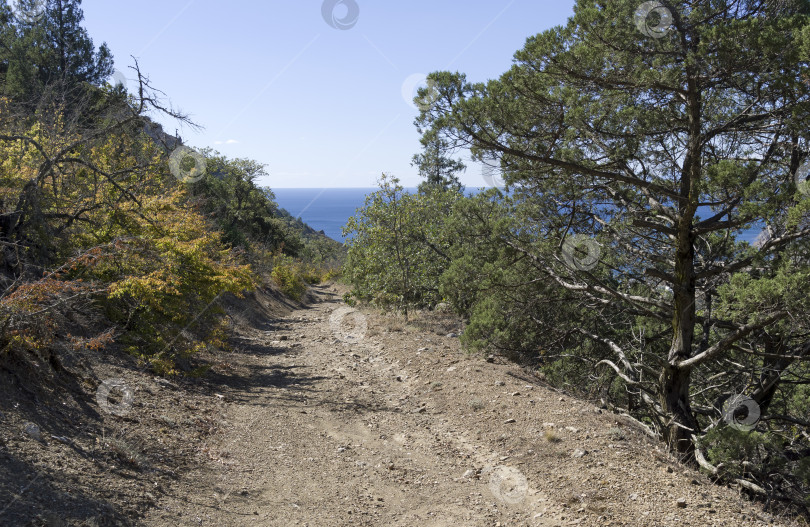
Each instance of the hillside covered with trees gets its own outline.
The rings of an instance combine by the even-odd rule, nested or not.
[[[79,0],[22,3],[16,13],[5,3],[0,4],[0,194],[0,361],[10,368],[34,371],[44,365],[59,369],[61,345],[101,348],[115,343],[158,373],[176,373],[175,362],[222,341],[222,313],[217,302],[225,293],[239,295],[270,278],[292,297],[300,297],[308,282],[319,281],[340,265],[341,245],[320,235],[277,207],[272,190],[258,186],[258,179],[267,174],[263,165],[248,159],[229,159],[209,149],[197,153],[163,131],[154,119],[166,117],[196,128],[185,114],[177,112],[134,62],[127,68],[137,82],[128,90],[113,80],[114,62],[106,45],[96,46],[82,26],[83,15]],[[39,16],[26,18],[24,7]]]
[[[362,301],[399,311],[448,306],[467,321],[462,340],[470,349],[494,350],[542,371],[549,382],[633,417],[683,459],[696,463],[717,481],[737,483],[753,495],[807,512],[810,483],[810,196],[807,179],[810,165],[810,5],[804,1],[705,0],[685,2],[579,1],[568,24],[530,37],[503,76],[483,83],[470,83],[462,72],[432,72],[428,88],[420,90],[418,126],[425,150],[413,159],[426,181],[417,194],[408,194],[393,176],[383,176],[379,189],[345,228],[351,238],[346,274],[354,286],[348,301]],[[468,148],[474,159],[495,167],[507,186],[465,196],[456,176],[464,167],[453,155]],[[754,243],[742,239],[753,230],[760,233]]]

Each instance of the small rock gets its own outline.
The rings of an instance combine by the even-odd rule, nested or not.
[[[674,471],[672,467],[671,466],[667,466],[666,468],[666,472],[669,473],[673,473]]]
[[[159,377],[155,377],[154,380],[157,383],[165,387],[168,387],[176,390],[179,389],[179,386],[166,379]]]
[[[279,339],[281,341],[287,341],[289,340],[289,336],[283,335],[285,336],[280,336]]]
[[[402,378],[401,376],[397,376],[396,379],[396,381],[401,382],[402,382]]]
[[[449,333],[447,335],[448,338],[457,338],[459,335],[453,332]]]
[[[516,423],[516,420],[512,418],[511,418],[504,421],[504,424],[509,424]]]
[[[679,498],[676,502],[676,506],[679,508],[686,508],[687,506],[687,502],[685,498]]]
[[[494,363],[495,361],[495,359],[493,355],[490,355],[486,357],[486,362],[490,363]]]
[[[579,449],[575,449],[572,455],[573,458],[580,458],[584,457],[587,453],[587,451],[585,450]]]
[[[575,433],[575,434],[579,432],[579,429],[576,428],[571,426],[566,426],[565,429],[570,432]]]
[[[25,433],[35,440],[41,442],[43,441],[42,435],[39,426],[33,423],[26,423],[24,426]]]
[[[345,452],[346,448],[344,447],[339,447],[337,450],[338,453],[341,453]]]
[[[495,386],[505,386],[505,383],[506,382],[498,380],[500,381],[495,381]]]
[[[423,348],[419,348],[417,351],[419,352],[423,352],[428,350],[428,348],[424,347]]]
[[[515,396],[520,396],[520,392],[514,392],[510,395]]]
[[[462,477],[467,478],[473,477],[472,476],[476,473],[472,470],[470,469],[466,471],[465,472]]]
[[[632,501],[636,501],[638,498],[638,494],[634,493],[630,495],[629,498]]]

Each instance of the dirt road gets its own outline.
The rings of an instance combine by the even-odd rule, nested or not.
[[[548,388],[516,366],[463,352],[448,326],[429,327],[378,314],[354,312],[342,304],[335,288],[323,287],[315,290],[316,302],[281,319],[263,320],[236,314],[239,329],[229,367],[229,380],[220,394],[220,432],[200,448],[200,467],[188,474],[148,512],[145,525],[279,525],[505,526],[608,525],[765,525],[767,519],[733,490],[712,485],[702,476],[675,463],[633,424]]]

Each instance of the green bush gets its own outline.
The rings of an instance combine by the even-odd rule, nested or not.
[[[709,461],[715,466],[722,465],[722,475],[733,478],[747,478],[753,476],[757,478],[782,470],[787,462],[781,454],[782,448],[777,437],[772,434],[755,431],[744,431],[728,426],[722,426],[713,429],[708,432],[701,442],[706,449]]]
[[[307,289],[307,285],[299,273],[294,263],[290,260],[283,258],[279,258],[274,265],[271,274],[271,278],[279,287],[285,295],[297,301],[300,301]]]

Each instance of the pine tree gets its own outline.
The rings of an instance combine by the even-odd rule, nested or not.
[[[19,102],[35,105],[46,92],[55,92],[63,102],[71,103],[85,93],[88,85],[100,85],[113,71],[112,56],[106,44],[102,44],[97,50],[82,23],[84,16],[80,6],[82,0],[49,0],[44,15],[36,20],[14,15],[7,5],[0,6],[0,19],[3,23],[0,32],[0,92]]]
[[[411,165],[417,167],[420,175],[425,181],[420,185],[420,191],[430,187],[440,187],[446,189],[460,190],[462,186],[456,174],[465,170],[465,165],[459,160],[448,157],[450,146],[448,142],[437,134],[427,130],[422,136],[423,152],[413,156]]]

